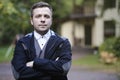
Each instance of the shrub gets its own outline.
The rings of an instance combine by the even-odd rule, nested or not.
[[[115,41],[114,45],[113,46],[114,52],[117,57],[120,57],[120,37],[118,37]]]
[[[109,38],[107,39],[100,45],[99,49],[100,53],[102,51],[106,51],[110,53],[112,53],[110,52],[114,53],[114,46],[116,39],[117,38]]]
[[[120,56],[120,37],[118,38],[111,38],[107,39],[103,42],[99,48],[99,49],[101,60],[102,61],[106,63],[113,63],[117,61],[117,57],[118,59]]]

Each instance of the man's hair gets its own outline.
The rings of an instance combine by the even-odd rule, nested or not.
[[[33,5],[31,8],[31,17],[33,17],[33,10],[36,8],[48,7],[52,13],[52,5],[51,7],[48,3],[44,2],[40,1],[42,2],[38,2],[34,4]]]

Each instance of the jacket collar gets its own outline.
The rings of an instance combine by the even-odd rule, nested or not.
[[[48,29],[48,32],[44,35],[43,36],[38,33],[34,30],[34,37],[38,40],[43,37],[44,38],[48,40],[52,34],[50,29],[49,31]]]
[[[55,36],[51,36],[46,47],[45,56],[45,58],[51,58],[51,57],[54,53],[54,51],[58,48],[59,44],[64,40],[60,39],[61,38],[57,35],[53,35]]]

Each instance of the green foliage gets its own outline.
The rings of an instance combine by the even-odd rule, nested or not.
[[[116,55],[114,56],[120,57],[120,37],[116,38],[109,38],[104,41],[99,48],[99,50],[100,52],[105,51],[109,52],[107,53],[112,53]]]
[[[14,5],[11,1],[7,0],[1,0],[0,3],[0,10],[2,14],[6,14],[10,15],[14,13],[17,13],[17,11],[14,7]]]
[[[45,1],[52,5],[53,9],[53,23],[52,28],[55,32],[57,30],[58,26],[60,26],[61,23],[59,21],[63,19],[65,17],[69,15],[72,10],[72,0],[68,1],[60,0],[18,0],[20,1],[16,0],[0,0],[0,10],[1,14],[0,19],[1,23],[0,24],[0,45],[3,44],[8,44],[12,42],[16,34],[25,34],[32,31],[33,28],[31,27],[30,20],[30,9],[32,4],[33,6],[33,3],[40,1]]]
[[[116,56],[120,57],[120,37],[118,37],[115,42],[114,45],[114,47],[113,48],[116,55]]]
[[[116,39],[114,38],[109,38],[107,39],[103,42],[99,48],[100,52],[101,51],[114,52],[113,50],[113,46],[115,42]]]
[[[15,49],[12,49],[12,52],[11,50],[10,55],[7,56],[9,57],[5,57],[7,51],[9,47],[10,46],[0,46],[0,63],[3,62],[10,62],[13,56],[13,50]]]

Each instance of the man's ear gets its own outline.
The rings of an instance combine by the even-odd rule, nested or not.
[[[31,17],[30,20],[31,25],[33,25],[33,21]]]

